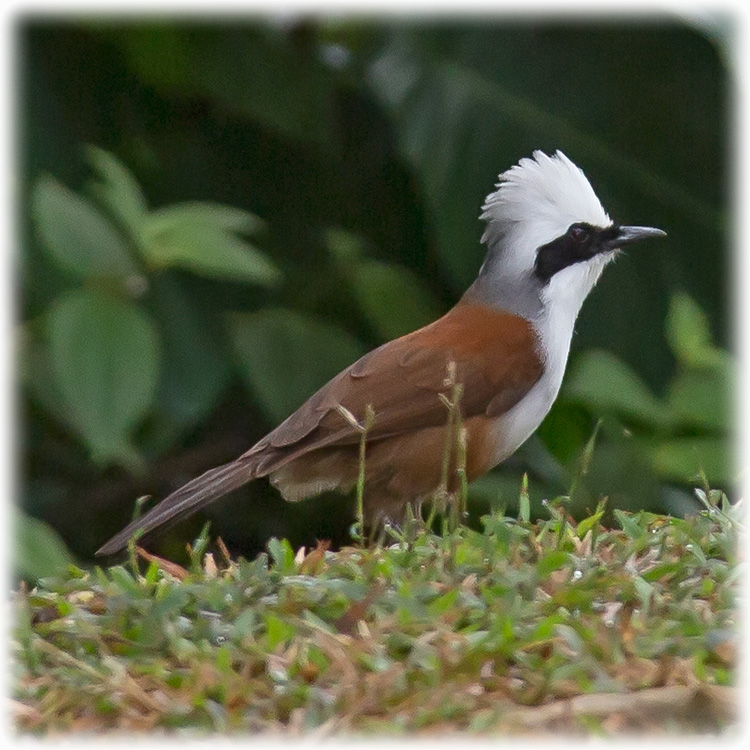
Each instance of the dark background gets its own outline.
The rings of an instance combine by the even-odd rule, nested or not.
[[[17,18],[19,354],[19,406],[22,427],[18,570],[31,578],[56,559],[54,529],[79,562],[89,561],[95,549],[130,518],[138,495],[163,496],[184,481],[243,452],[345,364],[379,343],[424,324],[449,308],[473,278],[482,260],[480,206],[501,172],[536,149],[562,150],[586,172],[606,209],[617,222],[662,227],[669,239],[635,247],[608,269],[580,315],[564,391],[542,428],[510,461],[471,488],[472,523],[491,506],[516,507],[521,475],[528,471],[533,503],[567,493],[595,424],[603,418],[591,468],[572,499],[572,512],[581,514],[605,494],[618,506],[682,514],[697,508],[692,487],[731,487],[729,270],[732,84],[721,26],[699,29],[676,17],[507,20],[499,16],[468,19],[224,18],[212,22],[182,18],[160,20]],[[296,546],[326,537],[342,543],[352,519],[352,498],[325,497],[288,507],[263,479],[168,533],[153,548],[177,556],[206,519],[234,551],[255,555],[271,535],[290,537]],[[213,206],[201,219],[178,207],[167,230],[171,256],[144,229],[151,213],[130,220],[122,207],[146,199],[149,212],[197,201],[241,209],[263,220],[263,227]]]

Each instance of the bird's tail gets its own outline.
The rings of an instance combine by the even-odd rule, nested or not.
[[[139,531],[146,534],[160,527],[184,517],[225,494],[239,487],[254,478],[253,464],[241,458],[208,471],[179,488],[143,516],[133,521],[108,541],[97,551],[96,555],[107,555],[120,551],[126,547],[133,534]]]

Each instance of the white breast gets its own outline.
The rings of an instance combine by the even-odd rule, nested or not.
[[[559,393],[567,361],[576,317],[578,310],[565,310],[557,306],[554,315],[550,314],[550,307],[546,309],[535,323],[535,327],[539,343],[539,350],[544,362],[544,371],[542,377],[518,403],[498,419],[493,430],[496,441],[495,465],[511,455],[538,427],[546,416]]]

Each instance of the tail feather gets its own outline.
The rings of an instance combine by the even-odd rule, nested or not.
[[[253,465],[239,459],[208,471],[179,488],[141,518],[136,519],[108,541],[97,551],[96,555],[107,555],[123,550],[134,533],[141,530],[144,534],[189,515],[208,503],[237,488],[254,478]]]

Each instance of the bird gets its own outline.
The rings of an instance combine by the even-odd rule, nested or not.
[[[122,551],[135,533],[146,534],[191,514],[251,480],[267,476],[287,501],[296,501],[331,490],[350,492],[359,480],[359,448],[368,411],[372,422],[365,433],[364,514],[369,525],[403,519],[408,504],[417,508],[434,497],[444,474],[450,391],[460,386],[460,397],[452,407],[459,412],[465,451],[464,475],[469,482],[490,470],[516,451],[539,426],[559,394],[577,315],[605,268],[625,246],[667,233],[653,227],[617,225],[609,218],[584,172],[559,150],[550,155],[538,150],[500,174],[495,189],[486,198],[479,218],[485,222],[481,241],[487,251],[477,277],[452,309],[432,323],[374,349],[332,378],[284,421],[237,459],[208,471],[179,488],[144,515],[131,522],[98,550],[100,556]]]

